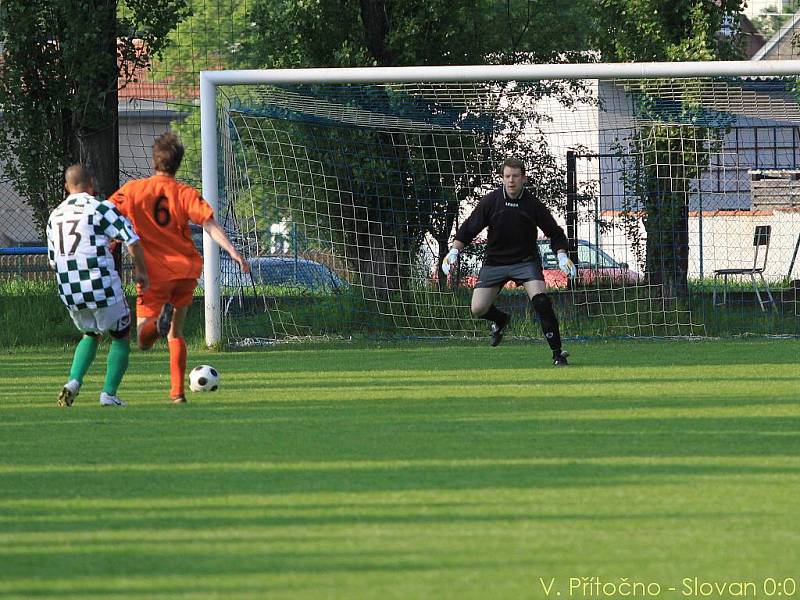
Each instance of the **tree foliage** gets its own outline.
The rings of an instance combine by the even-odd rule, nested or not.
[[[738,57],[740,40],[735,36],[726,36],[721,34],[724,18],[731,18],[735,29],[744,4],[743,0],[597,0],[593,4],[593,17],[594,25],[588,33],[590,43],[593,48],[601,51],[604,62],[689,61],[732,59]]]
[[[785,5],[780,9],[775,5],[764,11],[758,16],[752,18],[751,21],[761,35],[768,40],[772,38],[785,24],[791,20],[793,15],[797,9],[797,6]],[[796,34],[794,34],[793,44],[796,45]]]
[[[563,197],[565,174],[551,153],[543,136],[522,136],[522,130],[537,120],[534,112],[521,119],[521,106],[498,110],[510,88],[500,87],[494,104],[483,105],[483,115],[494,122],[480,132],[467,129],[447,135],[386,130],[327,128],[300,122],[282,125],[299,146],[312,138],[301,150],[314,157],[308,164],[323,165],[325,175],[334,175],[336,185],[325,185],[332,197],[327,204],[314,197],[315,206],[344,210],[349,214],[322,215],[318,224],[329,217],[347,224],[336,242],[359,253],[353,259],[362,274],[387,264],[393,272],[369,273],[379,288],[397,289],[406,274],[399,272],[411,261],[397,258],[400,253],[413,256],[426,232],[438,240],[440,254],[444,253],[462,202],[476,196],[476,190],[494,182],[497,163],[508,153],[519,153],[533,166],[543,200],[557,205]],[[250,14],[254,26],[241,51],[249,63],[265,68],[486,64],[563,61],[585,47],[585,38],[568,23],[585,6],[582,0],[563,6],[529,0],[447,2],[443,0],[353,0],[335,1],[255,0]],[[304,197],[291,191],[306,189],[305,174],[261,160],[262,179],[278,183],[265,191],[274,206],[286,204],[286,198]],[[547,93],[571,104],[581,86],[530,86],[520,97],[527,96],[530,105]],[[393,98],[385,88],[374,87],[368,92],[374,102],[395,111],[411,99]],[[270,154],[270,142],[257,151],[262,156]],[[349,198],[349,206],[342,208],[341,197]],[[347,147],[346,168],[340,156]],[[431,165],[448,165],[439,171]],[[440,109],[431,104],[432,114]]]
[[[189,12],[185,0],[127,0],[124,4],[109,0],[4,0],[0,17],[4,48],[0,68],[0,109],[4,113],[0,123],[0,156],[17,192],[31,204],[35,220],[43,232],[49,211],[63,199],[63,169],[73,162],[82,162],[93,168],[98,179],[98,192],[110,195],[118,182],[117,92],[121,77],[122,85],[130,81],[138,69],[148,66],[153,58],[166,47],[166,34]]]
[[[249,16],[249,6],[252,0],[189,0],[191,14],[182,19],[168,36],[168,43],[161,54],[154,62],[153,75],[156,79],[170,82],[178,98],[186,98],[185,90],[197,88],[200,70],[250,68],[254,66],[241,50],[253,32],[254,26]]]
[[[688,210],[693,184],[707,166],[709,155],[727,124],[721,121],[711,128],[700,117],[702,112],[694,101],[696,80],[661,82],[682,93],[682,106],[676,121],[658,123],[661,118],[654,109],[660,85],[652,82],[629,82],[625,87],[634,99],[635,116],[650,124],[638,127],[636,133],[625,142],[623,161],[629,167],[623,177],[627,191],[624,215],[627,230],[637,245],[637,254],[645,256],[645,270],[651,282],[662,284],[666,296],[683,296],[688,290],[688,263],[689,245]],[[735,35],[736,19],[742,8],[741,0],[597,0],[594,18],[597,25],[590,34],[590,41],[607,61],[695,61],[738,58],[741,39]],[[640,247],[639,224],[641,217],[647,234],[646,248]],[[722,34],[726,19],[734,35]]]
[[[491,61],[518,63],[523,52],[526,60],[540,62],[556,61],[565,53],[585,50],[585,35],[575,25],[591,3],[587,0],[559,3],[530,0],[467,0],[455,3],[443,0],[253,0],[251,15],[254,26],[253,42],[245,47],[252,61],[266,68],[485,64]]]

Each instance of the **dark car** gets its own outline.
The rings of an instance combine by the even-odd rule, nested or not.
[[[347,283],[340,278],[327,266],[312,260],[285,256],[267,256],[249,259],[252,282],[257,285],[278,286],[301,288],[314,292],[335,293],[346,287]]]
[[[220,257],[220,285],[230,293],[232,287],[240,289],[256,286],[267,286],[301,292],[330,294],[340,292],[349,285],[337,275],[327,266],[312,260],[287,256],[267,256],[248,259],[250,274],[242,273],[238,265],[223,253]],[[204,286],[202,275],[197,283],[202,290]]]
[[[336,293],[348,287],[348,283],[344,281],[327,266],[312,260],[291,256],[280,255],[256,257],[247,259],[251,269],[250,274],[244,274],[225,252],[220,252],[220,283],[223,288],[241,288],[259,285],[291,288],[305,292],[322,293]],[[190,227],[193,242],[202,256],[203,250],[203,228],[193,223]],[[204,285],[202,273],[197,285],[202,289]]]

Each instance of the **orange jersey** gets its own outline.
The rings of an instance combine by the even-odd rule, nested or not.
[[[129,219],[140,237],[149,276],[153,282],[198,278],[202,270],[202,258],[193,243],[188,222],[202,224],[213,216],[213,210],[194,188],[167,175],[156,175],[148,178],[129,181],[109,198],[123,215]]]

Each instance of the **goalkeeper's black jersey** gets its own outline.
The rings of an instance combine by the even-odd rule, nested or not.
[[[509,198],[502,187],[484,196],[468,218],[457,231],[455,239],[467,246],[479,232],[488,226],[488,231],[484,264],[490,266],[506,265],[530,261],[541,262],[537,241],[539,228],[550,240],[550,245],[554,252],[568,249],[568,242],[563,229],[559,226],[546,206],[527,189],[516,199]]]

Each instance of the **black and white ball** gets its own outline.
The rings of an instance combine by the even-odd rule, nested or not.
[[[207,365],[199,365],[192,369],[189,376],[190,389],[194,392],[213,392],[218,390],[220,378],[218,372],[214,367]]]

